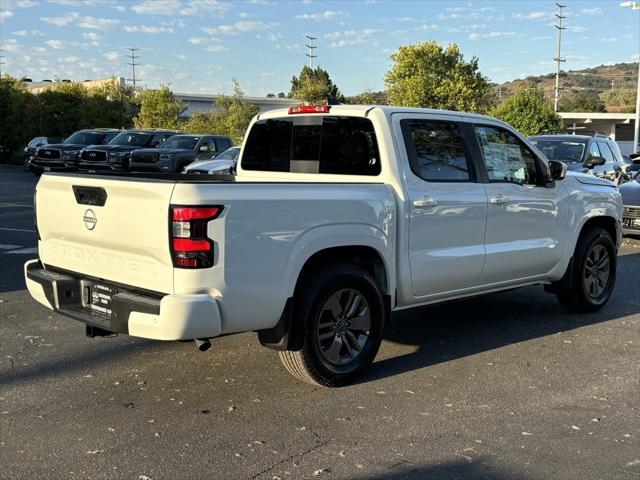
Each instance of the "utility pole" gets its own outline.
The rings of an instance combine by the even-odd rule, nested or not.
[[[639,142],[640,144],[640,60],[639,58],[638,65],[637,89],[636,98],[635,119],[634,122],[634,138],[633,153],[638,153],[640,150]],[[634,1],[627,1],[619,4],[620,6],[633,8],[631,10],[640,10],[640,2]]]
[[[128,56],[131,60],[129,64],[132,68],[132,77],[126,80],[132,82],[134,91],[136,87],[136,83],[142,79],[136,78],[136,73],[135,68],[137,64],[136,61],[139,57],[134,53],[140,49],[138,48],[126,47],[131,52]]]
[[[566,27],[562,27],[562,20],[567,17],[563,15],[563,9],[567,6],[556,2],[557,7],[559,8],[559,12],[554,15],[558,18],[558,22],[555,26],[558,30],[558,34],[557,55],[554,59],[557,64],[557,68],[555,85],[554,104],[554,111],[557,112],[558,110],[559,92],[560,88],[559,84],[560,64],[561,62],[565,62],[565,60],[561,58],[561,33]]]
[[[314,41],[318,38],[308,35],[305,34],[305,36],[309,41],[310,42],[306,45],[308,49],[308,51],[306,55],[309,59],[309,66],[313,71],[313,59],[318,57],[315,54],[315,49],[317,48],[314,43]]]

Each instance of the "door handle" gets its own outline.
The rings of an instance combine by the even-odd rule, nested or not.
[[[493,197],[490,198],[489,201],[492,204],[503,204],[508,202],[508,197],[507,197],[502,194],[498,194]]]
[[[412,202],[414,207],[422,208],[427,207],[434,207],[438,205],[438,202],[430,196],[426,196],[419,199],[417,199]]]

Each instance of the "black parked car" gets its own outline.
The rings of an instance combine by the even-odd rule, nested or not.
[[[233,142],[229,137],[212,135],[175,135],[166,141],[156,149],[143,149],[137,150],[131,154],[131,171],[148,171],[180,173],[186,165],[198,160],[208,160],[232,146]]]
[[[35,157],[36,151],[38,148],[48,144],[56,144],[61,142],[65,139],[58,137],[52,137],[40,136],[32,139],[27,145],[24,149],[24,158],[23,165],[25,170],[29,170],[29,165],[32,159]]]
[[[113,139],[120,131],[116,129],[85,129],[74,133],[61,143],[48,144],[37,149],[35,156],[30,163],[29,168],[33,173],[41,173],[44,171],[72,171],[77,169],[77,163],[79,156],[81,150],[90,145],[98,145],[106,143]]]
[[[85,148],[81,153],[81,157],[78,163],[78,169],[81,171],[129,171],[129,164],[130,154],[135,150],[143,148],[155,148],[166,140],[179,132],[166,130],[130,130],[128,131],[122,131],[106,145],[96,145]]]
[[[567,170],[591,174],[611,180],[616,180],[622,172],[626,171],[627,165],[616,142],[601,134],[596,134],[592,136],[580,135],[541,135],[529,137],[529,139],[548,159],[561,161],[567,164]]]

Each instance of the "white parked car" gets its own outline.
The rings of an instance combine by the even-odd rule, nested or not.
[[[198,174],[213,174],[217,175],[234,174],[236,171],[236,165],[240,152],[240,147],[230,147],[219,155],[215,156],[208,160],[194,162],[185,167],[183,173]]]
[[[616,280],[616,253],[621,240],[621,196],[612,182],[592,176],[567,172],[563,163],[548,160],[513,128],[493,118],[456,112],[381,106],[307,106],[258,114],[251,122],[235,177],[206,178],[193,175],[134,174],[121,176],[44,175],[37,186],[36,203],[39,258],[25,264],[26,283],[33,298],[57,312],[85,323],[89,336],[119,333],[157,340],[196,339],[203,350],[219,335],[256,331],[262,345],[278,350],[285,367],[299,379],[326,386],[339,386],[353,381],[372,363],[381,342],[383,329],[392,311],[540,283],[569,309],[581,312],[597,311],[608,301]]]

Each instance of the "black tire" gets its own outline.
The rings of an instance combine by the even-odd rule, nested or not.
[[[329,387],[337,387],[350,384],[369,367],[378,351],[382,338],[385,319],[385,311],[382,291],[368,272],[357,265],[342,263],[320,269],[311,273],[296,292],[294,321],[305,323],[303,349],[296,351],[282,351],[278,353],[284,366],[294,377],[311,384]],[[354,324],[356,320],[364,321],[362,312],[368,312],[369,329],[351,330],[347,309],[357,301],[350,296],[352,291],[362,295],[354,309],[360,309],[360,313],[353,316]],[[329,354],[323,347],[323,342],[335,342],[335,336],[341,336],[345,344],[341,340],[339,350],[346,350],[345,357],[352,355],[357,350],[355,358],[343,360],[339,353],[337,362],[347,362],[343,364],[334,363],[327,358]],[[343,310],[339,316],[347,319],[336,320],[327,306],[329,301],[345,298]],[[328,333],[320,334],[321,329],[335,331],[333,339],[320,340]],[[331,322],[335,322],[333,327],[321,327]],[[343,329],[344,335],[336,333]],[[358,341],[353,340],[357,334]]]
[[[617,254],[614,242],[610,234],[605,229],[594,227],[582,233],[577,243],[572,262],[569,267],[565,276],[560,282],[556,294],[559,301],[565,308],[571,311],[581,313],[594,312],[600,310],[608,301],[615,285],[617,266]],[[593,271],[593,259],[598,251],[604,251],[608,260],[608,266],[606,274],[606,281],[601,281],[604,277],[603,272],[598,269],[591,283],[589,271]]]

